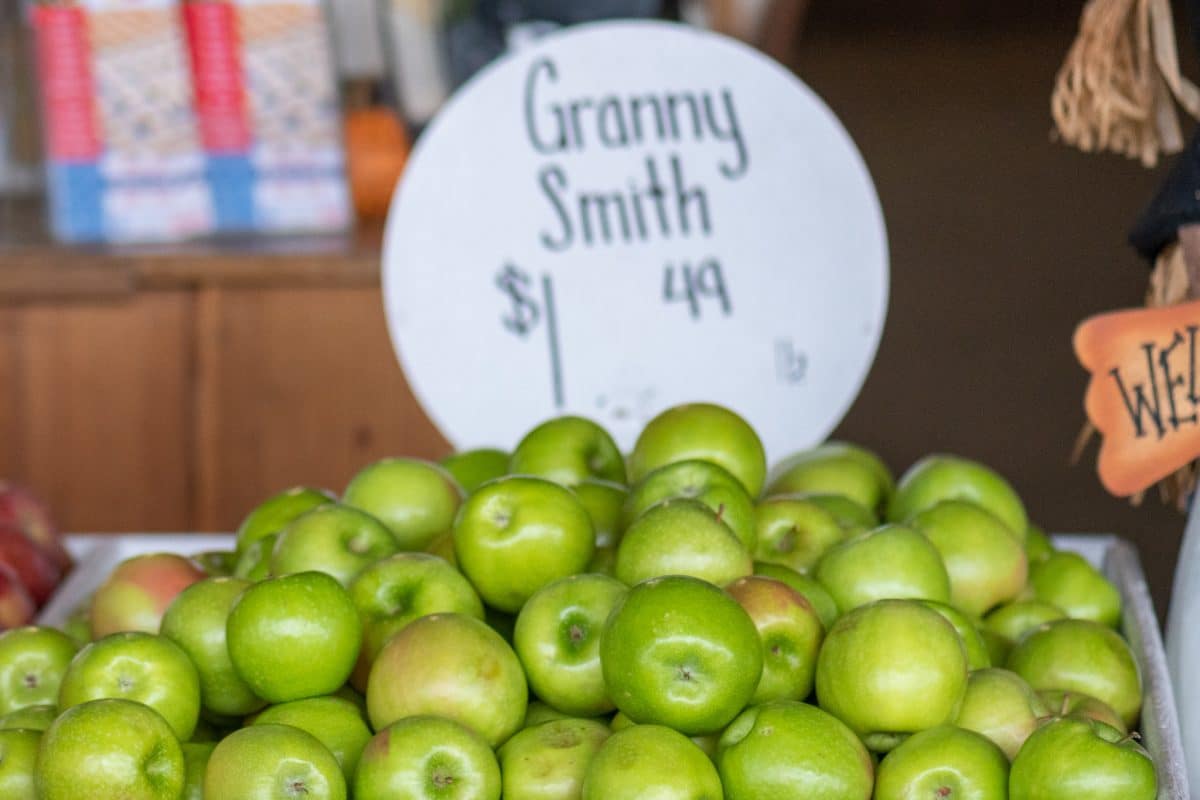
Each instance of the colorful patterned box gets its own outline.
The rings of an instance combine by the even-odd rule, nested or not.
[[[184,10],[201,136],[214,196],[218,231],[325,231],[345,228],[351,220],[351,209],[345,176],[341,118],[328,25],[321,0],[186,0]]]
[[[204,160],[198,137],[182,29],[175,0],[81,0],[38,3],[32,11],[41,92],[51,225],[56,236],[64,241],[164,241],[185,239],[212,232],[214,223],[212,196],[204,176]]]

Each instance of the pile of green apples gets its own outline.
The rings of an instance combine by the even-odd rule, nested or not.
[[[338,498],[324,491],[299,487],[269,498],[245,517],[232,552],[142,555],[122,563],[65,628],[23,627],[0,634],[0,798],[257,800],[340,798],[412,800],[788,800],[1154,800],[1156,769],[1134,732],[1143,699],[1138,665],[1118,631],[1122,598],[1104,576],[1078,555],[1054,550],[1007,481],[980,463],[941,454],[920,460],[897,481],[878,457],[857,446],[833,442],[788,457],[768,473],[762,442],[745,420],[719,405],[688,403],[650,420],[627,456],[596,422],[577,417],[553,418],[530,431],[511,452],[467,450],[441,462],[391,458],[365,467]]]

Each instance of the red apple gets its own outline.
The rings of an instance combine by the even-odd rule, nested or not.
[[[61,543],[58,531],[45,505],[26,489],[8,482],[0,481],[0,527],[14,527],[19,530],[40,549],[64,572],[69,570],[73,564],[72,559]]]
[[[125,631],[140,631],[158,634],[165,610],[182,590],[206,577],[205,572],[194,562],[179,555],[160,553],[132,557],[121,563],[95,593],[91,607],[92,639],[98,639],[113,633]]]
[[[25,587],[34,603],[39,607],[47,601],[56,587],[62,575],[62,570],[56,563],[16,527],[0,526],[0,561],[12,569]]]
[[[19,627],[28,623],[33,619],[36,609],[27,591],[11,568],[0,562],[0,630]]]

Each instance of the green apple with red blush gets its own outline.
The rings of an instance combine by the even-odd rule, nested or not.
[[[592,559],[595,549],[595,535],[588,513],[572,491],[542,478],[511,476],[494,481],[480,488],[467,499],[454,525],[454,546],[458,565],[487,605],[507,613],[516,613],[533,593],[550,582],[583,571]]]
[[[644,512],[627,528],[617,548],[613,575],[629,587],[651,578],[667,575],[682,575],[695,577],[716,585],[724,585],[753,572],[753,563],[750,553],[727,525],[722,522],[713,511],[700,501],[688,498],[678,498],[663,501]]]
[[[500,745],[523,726],[528,698],[527,682],[518,657],[504,639],[485,623],[463,614],[434,614],[417,619],[388,640],[374,661],[369,675],[366,697],[371,726],[377,731],[409,716],[436,715],[455,720],[479,734],[492,748]]]
[[[540,477],[567,486],[573,486],[585,480],[594,479],[623,483],[626,479],[625,460],[612,436],[596,422],[579,416],[562,416],[545,421],[528,432],[520,441],[512,453],[508,469],[511,474]]]
[[[984,736],[998,746],[1010,761],[1015,758],[1022,745],[1051,711],[1041,696],[1031,688],[1025,680],[1015,673],[1001,668],[988,668],[971,672],[964,697],[954,724]]]
[[[239,729],[217,743],[209,758],[204,777],[203,796],[207,798],[226,798],[242,800],[291,800],[300,796],[310,800],[347,800],[348,790],[342,770],[333,754],[314,736],[298,728],[280,724],[260,724]]]
[[[368,513],[346,505],[325,504],[297,518],[281,531],[270,556],[270,574],[281,575],[315,570],[329,574],[345,586],[364,568],[397,551],[399,546],[388,527]]]
[[[62,679],[58,701],[60,712],[94,700],[110,698],[137,701],[156,711],[167,722],[180,742],[190,739],[196,727],[200,709],[200,684],[196,668],[185,652],[171,640],[162,636],[138,632],[126,632],[109,635],[86,646],[75,656]]]
[[[580,717],[593,716],[611,711],[614,707],[604,680],[599,650],[601,633],[610,614],[628,590],[624,584],[614,578],[597,574],[581,574],[568,577],[547,585],[534,594],[519,612],[513,634],[513,644],[534,694],[561,712]]]
[[[366,512],[379,520],[390,529],[400,550],[424,550],[433,539],[451,528],[463,498],[463,490],[445,469],[434,463],[417,459],[389,458],[370,464],[353,477],[343,495],[342,502]]]
[[[631,488],[622,511],[622,527],[627,528],[648,509],[666,500],[681,498],[697,500],[710,508],[718,518],[729,527],[747,550],[754,551],[756,540],[755,509],[752,498],[734,476],[717,464],[700,460],[683,460],[664,465],[647,474]]]
[[[509,800],[556,800],[580,797],[586,772],[596,754],[611,734],[607,725],[596,720],[569,718],[549,721],[537,726],[520,731],[507,741],[497,752],[501,769],[503,797]]]
[[[733,410],[715,404],[690,403],[675,406],[662,412],[648,422],[639,435],[628,462],[630,480],[636,483],[657,468],[679,461],[692,460],[709,461],[722,467],[737,478],[752,498],[758,497],[763,488],[766,475],[766,457],[762,442],[752,427]]]
[[[774,579],[784,583],[807,599],[816,612],[824,630],[828,630],[836,620],[839,614],[836,602],[826,589],[814,578],[806,574],[802,574],[787,566],[774,563],[755,561],[753,566],[754,574]]]
[[[759,632],[763,651],[763,667],[759,683],[750,702],[756,704],[777,700],[802,700],[812,692],[817,657],[824,633],[819,617],[806,598],[782,582],[760,576],[749,576],[738,579],[726,587],[726,591],[748,614]]]
[[[484,739],[470,729],[452,720],[432,715],[419,715],[404,718],[381,730],[369,741],[363,752],[353,785],[354,800],[391,800],[402,797],[414,800],[500,800],[502,789],[500,768],[493,750]]]
[[[94,594],[90,606],[91,634],[93,639],[98,639],[113,633],[127,631],[158,633],[164,611],[182,590],[206,577],[202,569],[192,560],[171,553],[158,553],[131,557],[118,565]]]

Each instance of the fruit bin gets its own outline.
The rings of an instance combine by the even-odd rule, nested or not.
[[[1130,543],[1112,535],[1066,534],[1053,536],[1055,547],[1079,553],[1104,572],[1119,590],[1123,603],[1122,631],[1135,654],[1144,684],[1144,703],[1139,727],[1143,744],[1153,758],[1158,774],[1158,800],[1190,800],[1177,712],[1158,622],[1136,549]],[[188,556],[211,550],[233,549],[233,536],[224,534],[132,534],[124,535],[75,535],[66,537],[66,546],[77,561],[76,568],[39,615],[38,624],[61,625],[122,560],[141,554],[166,551]]]

